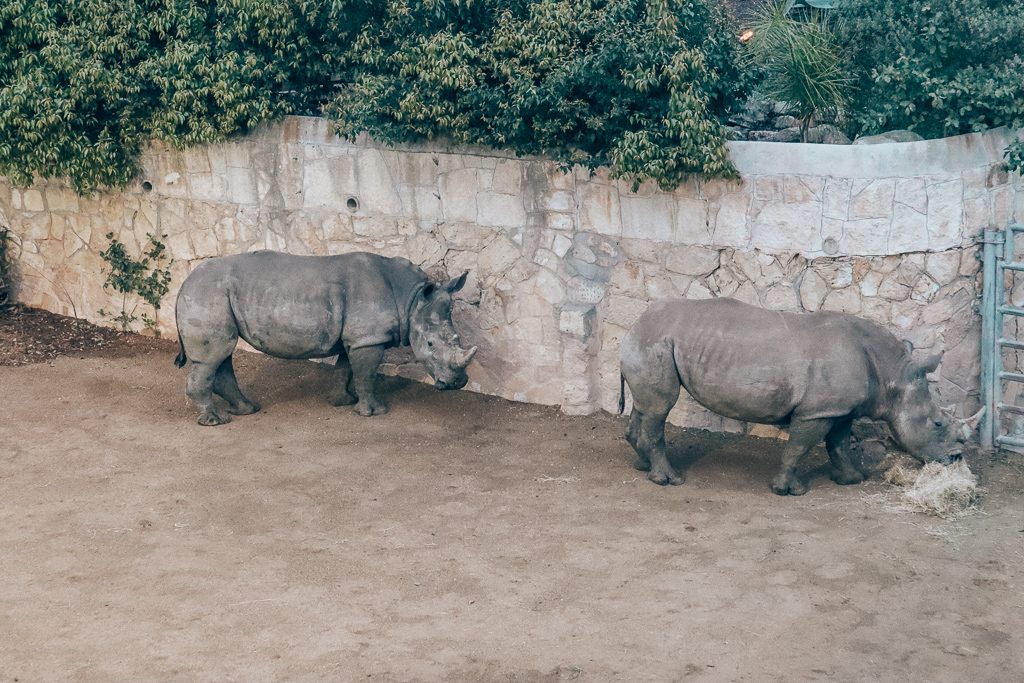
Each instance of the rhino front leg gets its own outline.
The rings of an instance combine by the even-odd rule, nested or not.
[[[246,415],[258,412],[261,408],[259,404],[249,400],[241,393],[233,368],[232,356],[228,356],[219,366],[214,377],[212,390],[218,395],[225,399],[229,405],[229,412],[235,415]]]
[[[333,395],[329,398],[329,402],[335,406],[351,405],[356,403],[357,399],[352,392],[352,380],[353,374],[351,365],[348,356],[343,349],[339,354],[336,363],[336,381],[337,387]]]
[[[826,446],[833,468],[831,479],[838,484],[843,485],[857,484],[864,481],[864,475],[853,463],[850,453],[850,442],[852,423],[852,418],[847,418],[836,422],[826,437]]]
[[[198,423],[205,426],[215,426],[230,422],[230,416],[220,414],[216,409],[213,403],[213,391],[215,379],[220,362],[214,363],[197,362],[193,360],[186,383],[186,393],[196,406],[199,412]]]
[[[355,407],[355,411],[362,416],[369,416],[383,414],[388,411],[387,406],[376,398],[376,374],[385,350],[383,345],[349,350],[347,355],[351,366],[353,388],[358,400]]]
[[[830,419],[818,419],[803,421],[794,421],[789,428],[789,438],[783,451],[781,470],[771,483],[771,490],[778,495],[801,495],[807,492],[807,486],[798,479],[795,472],[799,462],[805,454],[824,439],[831,429],[834,421]]]

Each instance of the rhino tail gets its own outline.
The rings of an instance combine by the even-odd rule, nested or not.
[[[620,371],[620,392],[618,402],[618,413],[619,415],[623,414],[625,406],[625,392],[624,394],[625,382],[624,376]]]
[[[174,361],[174,363],[179,369],[185,365],[187,358],[184,348],[183,343],[179,337],[179,352],[177,356]]]

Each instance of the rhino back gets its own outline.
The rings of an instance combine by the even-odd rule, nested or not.
[[[259,251],[224,258],[204,264],[202,273],[197,269],[192,289],[203,288],[202,294],[191,293],[190,299],[216,299],[222,295],[227,298],[239,335],[256,348],[271,355],[287,358],[325,357],[338,353],[341,342],[355,347],[399,341],[400,315],[386,271],[389,260],[375,255],[358,253],[335,256],[299,256],[269,251]]]
[[[838,416],[864,411],[878,387],[865,346],[864,330],[852,316],[831,313],[801,314],[770,311],[725,298],[702,301],[675,301],[656,304],[645,315],[643,323],[663,332],[672,345],[673,355],[681,383],[698,402],[724,416],[753,422],[783,424],[793,419]]]

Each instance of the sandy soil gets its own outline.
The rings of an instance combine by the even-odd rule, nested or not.
[[[671,431],[673,461],[689,473],[683,487],[658,488],[632,469],[621,420],[607,415],[571,419],[551,409],[384,379],[391,414],[367,419],[327,404],[328,367],[242,354],[237,364],[241,385],[266,409],[218,428],[199,427],[183,394],[184,372],[172,367],[173,350],[153,347],[126,357],[62,357],[40,365],[0,368],[0,681],[556,681],[805,681],[1007,681],[1024,679],[1024,467],[1020,458],[988,465],[983,512],[952,522],[887,511],[878,495],[892,490],[878,481],[842,488],[828,481],[822,452],[809,464],[812,490],[801,498],[776,498],[767,488],[778,458],[778,442],[691,431]]]

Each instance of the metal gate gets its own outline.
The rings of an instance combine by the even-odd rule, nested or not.
[[[1017,235],[1024,232],[1024,225],[1014,224],[1003,230],[985,230],[981,236],[983,269],[981,375],[981,396],[984,410],[980,427],[981,445],[985,448],[1024,448],[1024,437],[1016,429],[1014,434],[1004,434],[1003,416],[1013,415],[1024,416],[1024,405],[1006,401],[1007,389],[1010,383],[1024,383],[1024,373],[1017,367],[1008,370],[1005,366],[1004,350],[1024,351],[1024,343],[1006,330],[1007,316],[1019,319],[1024,323],[1024,308],[1013,306],[1011,297],[1016,273],[1024,271],[1024,262],[1015,260]]]

